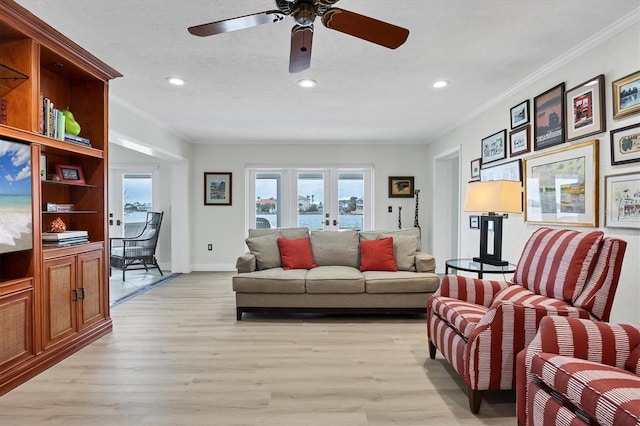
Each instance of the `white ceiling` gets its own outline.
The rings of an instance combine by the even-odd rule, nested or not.
[[[276,9],[273,0],[120,0],[98,1],[76,0],[18,0],[16,1],[124,75],[111,83],[111,95],[151,116],[187,141],[195,143],[299,143],[312,142],[427,143],[452,128],[547,65],[622,18],[638,11],[639,0],[341,0],[336,6],[410,29],[408,41],[395,51],[327,29],[316,19],[311,68],[299,74],[288,74],[290,30],[295,22],[289,16],[282,22],[204,38],[189,35],[186,27],[233,17]],[[319,83],[315,89],[300,89],[295,82],[301,78],[313,78]],[[177,75],[188,81],[184,87],[169,86],[164,78]],[[449,88],[437,90],[430,87],[438,78],[451,81]]]

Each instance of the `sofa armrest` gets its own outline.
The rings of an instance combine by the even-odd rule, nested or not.
[[[423,252],[417,252],[415,255],[415,260],[416,272],[426,272],[435,273],[436,265],[435,257],[433,255]]]
[[[245,253],[237,258],[236,264],[236,268],[239,273],[247,273],[256,271],[257,264],[255,255],[249,253]]]
[[[505,281],[497,281],[467,277],[459,275],[445,275],[439,288],[434,295],[454,298],[466,302],[481,305],[486,307],[490,307],[496,294],[513,284]]]

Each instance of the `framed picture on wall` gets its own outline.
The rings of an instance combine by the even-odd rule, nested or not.
[[[616,165],[640,162],[640,124],[636,124],[617,129],[610,131],[611,151],[611,164]]]
[[[477,158],[477,159],[472,160],[470,164],[471,172],[471,179],[476,179],[480,177],[481,164],[481,158]]]
[[[571,89],[566,92],[566,98],[567,136],[567,141],[570,141],[604,132],[606,129],[605,110],[604,75],[601,74]]]
[[[612,83],[613,113],[613,118],[616,119],[622,118],[640,112],[640,71],[635,72],[615,81]]]
[[[524,154],[530,152],[530,125],[526,125],[522,127],[512,131],[509,134],[509,146],[510,156],[512,157]]]
[[[412,176],[401,177],[397,176],[389,177],[388,198],[414,198],[414,177]]]
[[[510,113],[511,129],[514,129],[526,124],[529,123],[529,101],[528,99],[515,106],[510,109]]]
[[[506,158],[506,129],[502,130],[482,139],[482,152],[481,161],[483,165],[488,163]]]
[[[546,148],[560,144],[565,142],[565,84],[561,83],[556,86],[539,95],[534,98],[534,150],[538,151]]]
[[[640,207],[640,172],[633,172],[624,174],[607,176],[605,178],[605,226],[609,227],[635,229],[640,229],[640,216],[637,212]]]
[[[232,205],[232,173],[224,172],[204,172],[204,205],[224,205],[228,206]]]
[[[507,180],[512,181],[522,181],[522,161],[519,159],[511,161],[494,166],[481,168],[481,181]]]
[[[549,152],[529,157],[524,159],[524,175],[525,199],[524,220],[528,223],[550,224],[568,226],[583,226],[598,227],[598,152],[598,139],[569,146],[558,148]]]
[[[472,215],[470,216],[469,217],[469,225],[470,229],[479,229],[480,227],[479,220],[479,216],[477,215]]]

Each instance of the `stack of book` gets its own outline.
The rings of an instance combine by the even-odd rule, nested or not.
[[[78,244],[88,243],[88,231],[66,231],[61,233],[45,232],[42,235],[43,247],[63,247]]]

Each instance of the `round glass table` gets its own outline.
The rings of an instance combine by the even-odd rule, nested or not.
[[[481,279],[483,278],[483,274],[501,274],[514,273],[517,265],[510,263],[504,266],[499,266],[478,262],[470,258],[463,258],[461,259],[450,259],[446,261],[446,274],[449,274],[450,269],[477,273],[477,277]]]

